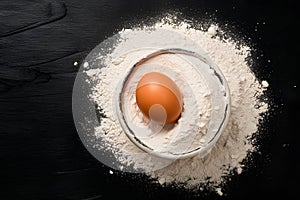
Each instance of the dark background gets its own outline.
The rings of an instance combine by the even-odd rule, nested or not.
[[[270,84],[268,95],[272,103],[271,111],[260,129],[262,134],[258,137],[258,142],[261,146],[261,152],[253,155],[245,171],[239,176],[233,176],[231,181],[224,187],[224,199],[250,199],[262,197],[282,197],[290,200],[297,192],[299,186],[299,129],[295,129],[298,122],[299,96],[298,54],[299,34],[296,30],[299,26],[299,12],[296,1],[252,1],[248,0],[234,1],[195,1],[165,0],[167,1],[107,0],[0,0],[0,184],[0,199],[113,199],[120,197],[135,199],[216,199],[218,195],[206,191],[197,194],[172,187],[162,187],[141,175],[126,174],[114,171],[113,175],[109,174],[109,169],[92,157],[83,146],[77,134],[72,117],[72,88],[78,67],[73,66],[74,60],[80,63],[84,58],[97,44],[124,27],[131,27],[143,20],[151,21],[151,17],[158,16],[166,12],[180,11],[182,17],[200,21],[204,19],[219,22],[221,27],[225,28],[225,23],[233,33],[244,39],[259,51],[254,51],[255,62],[253,69],[260,80],[267,80]]]

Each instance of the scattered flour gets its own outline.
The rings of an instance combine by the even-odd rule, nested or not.
[[[113,110],[113,106],[111,102],[118,78],[122,76],[127,69],[118,67],[124,62],[129,65],[135,63],[137,58],[142,55],[135,54],[135,58],[129,59],[114,60],[112,65],[112,58],[119,57],[123,53],[135,47],[135,44],[143,41],[136,40],[135,43],[128,44],[128,37],[138,32],[156,31],[162,29],[172,31],[183,35],[199,45],[207,54],[220,68],[228,83],[231,93],[231,115],[227,127],[209,154],[203,158],[199,156],[177,160],[171,163],[165,167],[154,171],[148,171],[147,174],[153,178],[157,179],[160,184],[179,183],[184,183],[187,188],[197,188],[201,184],[210,182],[215,186],[219,184],[224,180],[224,176],[228,175],[232,170],[236,170],[238,174],[242,173],[243,165],[240,164],[246,157],[248,153],[255,150],[249,139],[257,130],[261,114],[268,110],[268,104],[259,100],[259,98],[264,92],[268,86],[267,80],[259,83],[246,60],[250,55],[250,48],[245,45],[237,45],[234,41],[222,39],[215,37],[219,29],[217,25],[213,25],[206,31],[194,29],[188,23],[184,22],[178,24],[172,23],[172,19],[165,19],[148,28],[142,29],[126,29],[119,32],[121,37],[113,52],[106,58],[101,57],[108,66],[100,69],[92,69],[85,71],[91,80],[97,84],[92,86],[93,93],[91,97],[101,108],[106,117],[103,118],[99,126],[95,128],[95,135],[100,139],[106,142],[106,148],[115,153],[116,159],[125,166],[132,165],[136,168],[146,168],[149,157],[129,140],[123,131]],[[218,194],[223,195],[221,188],[215,188]],[[84,67],[88,67],[88,63],[84,63]],[[119,169],[124,168],[121,165]]]

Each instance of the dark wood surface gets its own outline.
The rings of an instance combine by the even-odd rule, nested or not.
[[[262,135],[259,139],[261,146],[261,154],[254,155],[252,164],[242,175],[233,177],[231,182],[225,187],[226,199],[251,199],[263,196],[273,196],[289,199],[298,190],[299,168],[299,131],[296,127],[298,121],[299,97],[298,52],[299,37],[297,31],[299,14],[296,1],[273,2],[249,1],[192,1],[169,0],[164,1],[112,0],[0,0],[0,184],[0,199],[114,199],[118,197],[137,199],[191,199],[196,197],[194,193],[170,187],[163,188],[142,175],[125,174],[120,172],[109,174],[109,169],[92,157],[83,146],[78,136],[72,118],[71,100],[73,84],[78,68],[73,66],[74,61],[81,62],[84,58],[95,46],[106,38],[124,27],[135,25],[143,19],[148,19],[168,11],[180,11],[184,17],[197,19],[210,18],[218,20],[222,24],[229,23],[241,37],[249,37],[256,48],[260,49],[254,70],[260,80],[267,79],[270,85],[269,95],[273,102],[272,111],[268,121],[261,127]],[[202,199],[214,199],[219,197],[212,193],[197,194]]]

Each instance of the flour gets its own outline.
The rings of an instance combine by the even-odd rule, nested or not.
[[[143,29],[127,29],[120,31],[120,39],[109,56],[99,55],[98,59],[101,59],[107,67],[99,69],[87,69],[86,72],[89,78],[88,82],[92,83],[92,90],[91,99],[101,108],[101,112],[107,117],[102,118],[99,126],[95,127],[95,135],[100,140],[105,141],[104,147],[99,145],[95,142],[95,148],[101,150],[105,148],[113,152],[120,165],[114,167],[120,170],[127,166],[131,166],[135,169],[141,169],[150,176],[156,179],[160,184],[179,183],[184,183],[187,188],[196,188],[202,183],[212,182],[213,185],[218,185],[223,181],[225,176],[233,170],[237,170],[238,174],[242,173],[243,166],[241,163],[251,151],[256,150],[248,139],[257,131],[261,114],[267,111],[268,104],[259,100],[259,98],[268,87],[267,81],[259,83],[249,66],[246,60],[250,56],[250,48],[245,45],[237,45],[234,41],[221,39],[215,36],[219,31],[218,25],[213,25],[206,31],[198,30],[193,28],[187,23],[174,24],[171,19],[165,19],[150,27],[146,27]],[[156,165],[163,162],[155,162],[155,158],[136,147],[128,138],[122,129],[114,112],[114,106],[112,102],[114,96],[113,92],[118,84],[120,79],[131,68],[123,66],[132,66],[141,59],[145,55],[145,51],[139,51],[129,54],[125,53],[129,51],[138,48],[140,44],[145,42],[143,37],[138,37],[141,32],[145,33],[150,32],[155,33],[160,30],[165,30],[179,34],[189,39],[194,43],[200,46],[204,51],[220,68],[228,83],[231,93],[231,114],[228,124],[216,144],[208,155],[204,157],[196,156]],[[128,106],[134,123],[144,127],[147,123],[141,115],[133,115],[137,108],[131,93],[126,97],[133,106]],[[204,88],[203,93],[192,92],[199,99],[203,99],[204,107],[198,105],[195,110],[200,113],[201,109],[208,119],[209,117],[210,104],[203,97],[204,93],[209,91]],[[163,37],[160,42],[164,44],[167,49],[170,44],[176,43],[180,47],[191,47],[194,45],[188,41],[180,40],[173,41],[174,37],[171,34],[167,42]],[[201,133],[196,141],[204,142],[203,136],[207,127],[208,121],[196,121],[200,118],[195,118],[195,128],[201,128]],[[191,84],[197,80],[202,80],[197,77],[192,77],[187,81]],[[162,137],[167,147],[170,144],[167,138],[172,135]],[[157,141],[149,140],[148,144],[153,146],[157,145]],[[149,46],[154,46],[157,41],[148,41]],[[221,195],[224,193],[217,187],[217,193]],[[185,76],[189,73],[183,70],[181,76]],[[135,37],[134,43],[129,37]],[[198,90],[193,85],[191,90]],[[90,66],[85,63],[85,67]],[[183,69],[179,68],[177,70],[181,71]],[[175,132],[178,127],[174,127]],[[195,146],[200,144],[196,142]]]
[[[183,57],[175,54],[162,54],[143,62],[134,72],[125,89],[124,101],[125,103],[124,107],[129,110],[129,121],[136,125],[140,129],[135,131],[141,141],[148,146],[159,152],[170,151],[168,152],[179,153],[193,150],[200,146],[203,141],[201,141],[202,136],[206,134],[208,125],[210,118],[211,103],[210,100],[210,90],[202,76],[194,69],[190,65]],[[165,126],[159,133],[147,136],[147,132],[151,133],[149,122],[143,115],[136,104],[135,97],[135,92],[138,82],[142,76],[150,71],[163,73],[172,79],[178,86],[183,96],[183,111],[180,118],[176,124],[174,125]],[[119,67],[130,67],[132,66],[121,66]]]

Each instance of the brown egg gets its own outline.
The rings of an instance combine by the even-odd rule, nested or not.
[[[136,90],[136,101],[139,108],[144,115],[148,118],[160,124],[168,124],[176,122],[180,116],[182,109],[183,102],[181,93],[175,82],[165,75],[157,72],[153,72],[146,74],[142,77],[138,83]]]

